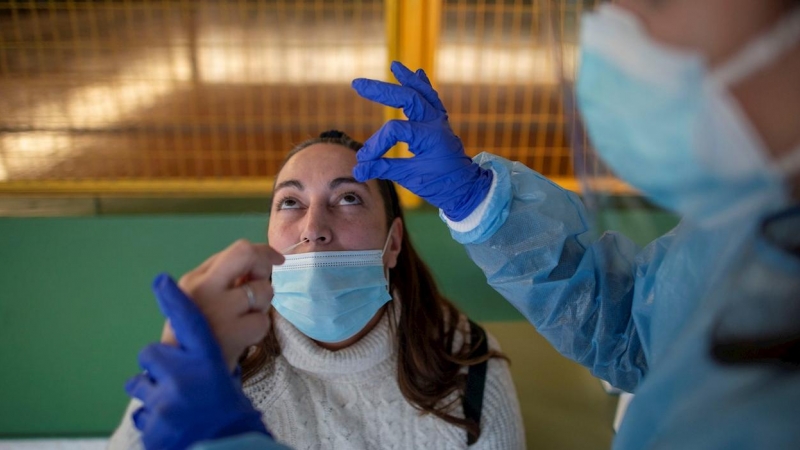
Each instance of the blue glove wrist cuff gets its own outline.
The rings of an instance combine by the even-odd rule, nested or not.
[[[462,231],[450,230],[452,238],[462,244],[475,244],[480,243],[490,238],[505,222],[509,214],[512,197],[512,190],[510,174],[512,162],[488,153],[480,153],[474,160],[481,168],[496,177],[494,191],[491,197],[487,199],[488,205],[477,226],[468,231]],[[483,197],[487,196],[492,184],[492,178],[489,178],[489,187]],[[479,206],[480,201],[472,207],[473,210]],[[442,211],[442,216],[447,215]]]
[[[446,216],[453,221],[460,221],[469,216],[486,197],[492,184],[493,175],[491,170],[484,169],[474,162],[465,169],[472,172],[469,183],[470,184],[468,193],[463,197],[464,201],[452,208],[443,209]]]

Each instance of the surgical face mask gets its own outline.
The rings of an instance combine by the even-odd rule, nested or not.
[[[390,300],[388,281],[384,271],[383,258],[391,236],[391,228],[383,250],[322,252],[313,252],[286,256],[284,264],[273,267],[272,282],[274,293],[272,305],[282,316],[308,337],[320,342],[335,343],[349,339],[362,330],[384,304]]]
[[[615,5],[603,5],[595,12],[585,16],[582,23],[581,62],[577,82],[579,108],[596,151],[618,176],[638,189],[659,205],[678,213],[701,226],[709,226],[731,220],[762,217],[773,210],[787,206],[791,200],[788,178],[800,171],[800,148],[796,148],[780,161],[770,161],[766,146],[729,91],[729,87],[776,60],[800,38],[800,9],[777,25],[772,31],[751,43],[719,69],[709,73],[701,56],[667,47],[653,40],[636,17]]]

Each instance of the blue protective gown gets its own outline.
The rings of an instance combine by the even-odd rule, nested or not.
[[[778,322],[788,322],[784,329],[800,325],[800,258],[774,241],[765,241],[757,220],[702,231],[683,223],[642,249],[619,233],[609,232],[592,241],[586,211],[579,198],[523,165],[484,153],[474,159],[479,164],[494,171],[496,178],[485,212],[472,231],[450,231],[484,272],[490,285],[512,303],[560,353],[589,368],[593,374],[622,389],[636,394],[613,446],[618,449],[666,448],[673,449],[800,448],[800,370],[791,370],[768,363],[725,366],[711,358],[712,329],[736,309],[748,308],[729,329],[748,329],[755,335],[769,334]],[[794,231],[781,234],[788,247],[800,243],[800,212],[783,227]],[[769,296],[770,312],[758,307]]]
[[[190,450],[293,450],[288,447],[281,444],[275,441],[270,437],[261,433],[254,432],[211,441],[202,441],[192,446]]]

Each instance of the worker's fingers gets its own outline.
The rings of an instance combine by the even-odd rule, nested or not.
[[[388,121],[376,132],[364,142],[364,146],[356,153],[358,163],[380,158],[390,149],[399,142],[406,142],[409,146],[409,151],[416,155],[420,155],[437,150],[442,137],[442,131],[449,128],[442,129],[442,123],[428,123],[407,121],[394,119]],[[357,177],[358,181],[364,181]]]
[[[395,60],[391,65],[391,70],[397,80],[404,86],[412,88],[417,92],[434,108],[441,113],[446,114],[446,111],[440,99],[438,94],[433,88],[423,69],[419,69],[414,73],[401,63]]]
[[[153,290],[163,314],[167,317],[176,339],[184,347],[194,349],[199,348],[206,352],[213,352],[213,334],[206,319],[200,309],[175,283],[167,274],[161,274],[154,280]]]
[[[158,343],[147,345],[139,354],[138,359],[140,367],[147,372],[147,377],[157,383],[172,376],[174,361],[180,358],[182,350],[175,347]],[[145,401],[148,399],[141,399]]]
[[[138,399],[147,404],[154,399],[155,385],[146,373],[140,373],[127,380],[125,387],[125,391],[130,397]]]
[[[148,426],[148,424],[151,415],[148,409],[144,407],[140,407],[132,413],[132,417],[131,418],[133,422],[135,427],[140,431],[145,431]]]
[[[352,81],[352,86],[360,96],[387,106],[403,109],[404,113],[409,120],[414,121],[425,122],[435,120],[443,116],[442,112],[436,108],[419,92],[411,87],[375,80],[360,78]],[[411,76],[416,78],[412,72]]]
[[[382,158],[374,160],[366,161],[357,163],[353,170],[353,175],[358,181],[373,179],[373,178],[391,180],[403,185],[408,184],[408,181],[415,178],[423,177],[427,174],[420,173],[419,169],[411,158]]]
[[[378,159],[399,142],[404,142],[409,143],[414,137],[413,127],[411,122],[394,119],[386,122],[381,128],[365,141],[364,145],[357,153],[357,161],[360,162]],[[356,177],[360,181],[365,181],[357,177]]]

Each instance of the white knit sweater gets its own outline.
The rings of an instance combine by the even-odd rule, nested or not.
[[[298,450],[307,449],[467,449],[465,431],[429,414],[423,415],[403,398],[396,379],[397,357],[389,324],[389,314],[385,315],[372,331],[352,346],[335,352],[321,348],[279,315],[274,314],[276,333],[283,353],[244,384],[244,390],[256,408],[263,412],[263,420],[276,439]],[[489,360],[481,421],[482,436],[470,449],[487,449],[510,450],[525,448],[524,431],[518,401],[507,363],[497,358]],[[112,437],[109,449],[141,448],[138,433],[132,425],[130,414],[139,405],[132,402],[120,426]],[[456,400],[454,412],[463,418],[461,402]],[[490,349],[500,349],[495,339],[489,335]],[[461,345],[457,334],[456,345]]]

